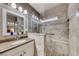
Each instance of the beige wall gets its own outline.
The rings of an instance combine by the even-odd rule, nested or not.
[[[62,14],[66,14],[67,17],[68,5],[67,3],[63,3],[59,5],[46,11],[45,13],[44,11],[44,19],[52,18],[52,17],[56,16],[60,16],[60,18]]]

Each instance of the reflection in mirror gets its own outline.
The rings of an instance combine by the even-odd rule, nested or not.
[[[24,21],[23,23],[24,19],[24,18],[14,15],[10,13],[7,13],[7,33],[10,33],[11,35],[22,34],[24,33]]]
[[[19,35],[22,34],[24,34],[24,18],[18,16],[17,18],[17,22],[18,26],[17,29],[18,27],[17,31]]]
[[[33,33],[37,32],[37,23],[32,21],[32,32],[35,32]]]
[[[12,36],[14,32],[15,34],[17,32],[16,27],[17,29],[17,16],[13,15],[9,13],[7,13],[7,33],[11,33]]]

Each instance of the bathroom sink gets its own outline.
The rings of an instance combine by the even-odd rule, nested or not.
[[[19,40],[17,41],[10,44],[12,45],[16,45],[21,44],[27,41],[25,40]]]

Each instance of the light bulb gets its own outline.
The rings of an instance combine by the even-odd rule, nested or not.
[[[16,8],[16,4],[14,2],[13,4],[12,2],[11,7]]]
[[[24,14],[27,14],[27,10],[24,10]]]
[[[21,13],[23,10],[23,8],[22,7],[18,7],[18,9]]]

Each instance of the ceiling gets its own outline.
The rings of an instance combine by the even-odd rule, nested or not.
[[[42,15],[43,13],[51,8],[56,7],[56,6],[62,4],[60,3],[29,3],[34,9]]]

